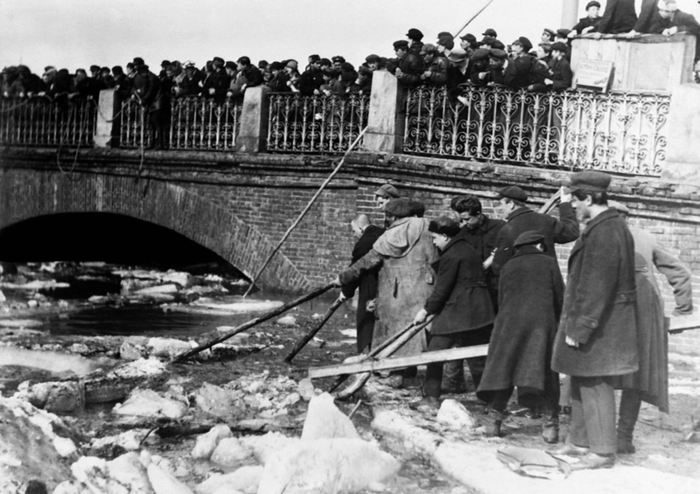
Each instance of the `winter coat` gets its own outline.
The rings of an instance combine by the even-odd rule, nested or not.
[[[564,283],[556,260],[532,246],[522,246],[503,270],[500,278],[499,297],[499,311],[489,345],[486,367],[479,388],[479,392],[507,389],[515,386],[545,391],[545,382],[558,383],[558,376],[551,371],[551,356],[562,308],[564,293]]]
[[[651,27],[656,23],[661,20],[658,10],[658,0],[643,0],[640,13],[637,21],[634,27],[634,30],[639,33],[651,33]]]
[[[339,275],[342,286],[346,286],[376,267],[381,266],[378,277],[378,289],[375,315],[376,319],[373,343],[373,347],[411,324],[416,313],[423,306],[431,293],[435,275],[431,265],[438,258],[428,230],[428,219],[411,217],[396,220],[377,241],[370,252]],[[425,335],[421,333],[404,345],[395,355],[414,355],[422,352],[425,348]]]
[[[377,297],[378,277],[378,269],[367,271],[363,276],[342,288],[342,292],[347,298],[351,298],[354,294],[355,290],[359,288],[357,312],[356,314],[357,340],[358,353],[371,344],[375,320],[374,312],[367,312],[367,302]],[[351,265],[358,261],[371,251],[373,245],[380,236],[384,233],[384,229],[370,224],[364,231],[353,247]]]
[[[449,334],[479,329],[490,325],[494,320],[494,313],[483,269],[480,255],[461,237],[455,235],[446,246],[437,262],[432,265],[437,274],[435,286],[424,307],[428,315],[437,314],[432,324],[431,331],[432,335]]]
[[[630,31],[634,28],[637,21],[637,17],[635,9],[635,0],[608,0],[603,14],[598,25],[598,32],[612,34],[626,33]]]
[[[551,78],[553,82],[552,87],[553,91],[559,91],[567,89],[571,87],[573,79],[573,73],[571,69],[570,64],[566,57],[563,57],[557,60],[552,59],[552,64],[551,68],[552,74]]]
[[[415,87],[421,84],[422,82],[421,76],[425,69],[425,64],[422,58],[414,53],[408,52],[402,59],[397,61],[397,68],[401,70],[401,75],[398,79],[400,83],[403,87]]]
[[[536,212],[526,207],[518,208],[510,214],[505,225],[500,230],[497,241],[497,251],[492,266],[494,273],[498,273],[513,255],[513,245],[518,236],[526,231],[533,230],[545,236],[546,254],[556,259],[556,253],[554,247],[554,243],[563,244],[576,240],[579,235],[579,224],[574,211],[570,203],[561,203],[559,207],[560,221],[552,216]]]
[[[530,85],[532,77],[531,73],[532,71],[534,62],[532,57],[526,54],[515,59],[509,61],[503,74],[505,86],[516,89],[524,88]]]
[[[474,248],[481,257],[482,262],[489,258],[491,254],[496,247],[499,232],[506,223],[506,221],[488,218],[486,215],[482,215],[480,222],[473,229],[465,225],[458,235],[466,240],[467,244]],[[494,307],[497,308],[497,302],[499,278],[490,266],[485,272],[485,276]]]
[[[446,58],[442,56],[435,56],[434,60],[431,63],[425,70],[431,72],[430,76],[424,80],[426,84],[429,84],[435,86],[441,86],[446,84],[448,79],[448,66],[450,65]]]
[[[624,221],[614,209],[607,209],[591,220],[571,251],[568,264],[568,276],[562,316],[555,342],[552,366],[554,371],[573,376],[609,376],[629,374],[638,370],[639,366],[635,305],[635,260],[633,239]],[[567,335],[579,343],[579,347],[571,347],[564,342]]]
[[[629,375],[621,376],[616,383],[616,388],[640,390],[643,400],[657,407],[664,412],[669,413],[668,386],[668,321],[665,317],[663,303],[652,268],[654,264],[673,288],[676,302],[675,314],[691,314],[693,310],[692,303],[692,273],[681,261],[660,246],[652,234],[632,226],[629,228],[634,240],[636,259],[635,265],[637,289],[637,331],[639,360],[639,371]]]
[[[589,27],[593,27],[593,29],[587,32],[590,33],[597,32],[598,27],[601,18],[592,19],[588,16],[580,18],[578,22],[572,29],[572,31],[576,31],[577,34],[583,34],[583,30]]]

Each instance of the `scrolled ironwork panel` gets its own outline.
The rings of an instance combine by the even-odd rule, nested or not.
[[[269,113],[267,150],[271,152],[305,153],[310,154],[339,154],[345,152],[367,124],[369,110],[369,96],[353,94],[343,96],[331,95],[304,96],[293,93],[270,93],[269,98]]]

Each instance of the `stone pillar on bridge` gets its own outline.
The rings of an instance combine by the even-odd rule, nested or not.
[[[372,87],[368,120],[368,129],[365,135],[363,148],[369,151],[391,153],[400,152],[403,146],[405,119],[405,92],[398,82],[395,76],[385,70],[374,71],[372,82]]]
[[[267,137],[269,113],[269,105],[268,96],[269,88],[265,86],[254,87],[246,88],[244,95],[243,105],[241,113],[241,120],[239,133],[236,139],[236,148],[237,152],[246,153],[257,153],[265,150]]]
[[[114,117],[118,114],[118,102],[113,88],[100,91],[96,121],[96,128],[94,136],[94,146],[98,148],[114,147],[115,143],[111,141],[116,131],[117,135],[119,131],[119,119]]]
[[[668,140],[666,160],[663,166],[662,179],[672,182],[700,185],[700,84],[691,83],[678,86],[673,89],[672,93],[668,119]]]

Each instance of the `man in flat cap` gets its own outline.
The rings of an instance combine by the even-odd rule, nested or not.
[[[600,18],[599,14],[601,5],[597,0],[590,0],[586,6],[586,10],[587,16],[579,19],[578,23],[572,27],[571,31],[568,36],[570,38],[575,37],[573,36],[597,32],[598,26],[600,22]]]
[[[413,320],[416,307],[423,307],[431,292],[434,282],[434,272],[431,265],[438,258],[428,229],[429,220],[413,216],[410,201],[404,198],[390,200],[384,207],[389,224],[388,229],[374,244],[370,252],[339,275],[336,282],[342,287],[348,286],[360,279],[364,274],[381,266],[378,277],[378,286],[376,310],[376,321],[372,346],[376,346],[408,326]],[[412,339],[394,355],[415,355],[425,350],[425,335],[421,334]],[[405,371],[398,371],[391,373],[388,384],[395,387],[401,387],[405,378],[415,373],[415,367]]]
[[[547,28],[545,28],[542,33],[541,36],[541,42],[545,42],[550,43],[554,42],[555,32],[554,30]]]
[[[490,28],[488,28],[482,34],[483,36],[487,36],[491,37],[495,39],[498,37],[497,34],[497,33],[494,29]]]
[[[568,48],[565,43],[557,42],[551,45],[551,58],[549,62],[549,72],[548,76],[542,71],[538,70],[536,75],[533,78],[534,83],[527,87],[529,90],[537,92],[552,91],[561,91],[571,87],[573,79],[573,73],[566,55]]]
[[[225,61],[220,57],[214,57],[212,63],[213,71],[206,79],[203,84],[202,94],[207,97],[213,98],[220,103],[224,100],[230,88],[231,83],[231,79],[225,70]]]
[[[344,286],[341,292],[342,299],[352,298],[356,289],[358,290],[358,296],[356,318],[357,340],[357,354],[368,352],[371,348],[375,322],[375,316],[373,308],[377,294],[378,279],[377,279],[379,268],[367,272],[353,282]],[[384,229],[372,224],[367,214],[360,214],[350,222],[354,235],[357,240],[352,252],[351,265],[358,261],[368,253],[378,238],[384,233]]]
[[[434,265],[437,275],[434,289],[422,308],[417,312],[413,320],[416,325],[424,322],[428,316],[435,315],[430,330],[428,351],[436,351],[448,349],[454,346],[463,347],[488,343],[491,331],[494,315],[479,254],[459,234],[461,226],[454,220],[444,216],[430,222],[429,229],[433,243],[440,252],[440,258]],[[424,399],[416,405],[438,409],[443,367],[442,361],[428,364],[423,387]],[[480,378],[485,362],[483,358],[467,359],[470,368],[476,363],[475,371]]]
[[[568,443],[555,453],[581,456],[580,462],[573,464],[572,469],[607,468],[614,466],[616,447],[614,377],[635,373],[639,368],[637,340],[635,264],[634,241],[624,221],[615,210],[608,207],[607,191],[612,177],[602,172],[586,171],[572,174],[570,187],[573,195],[573,205],[579,218],[588,224],[572,250],[568,262],[568,278],[561,320],[555,341],[552,363],[553,371],[571,376],[571,424]]]
[[[633,374],[620,377],[614,386],[622,390],[619,408],[619,418],[617,428],[617,454],[631,454],[637,451],[632,441],[634,428],[637,420],[642,400],[648,403],[669,414],[668,381],[668,321],[664,313],[664,304],[652,266],[662,273],[673,290],[675,301],[674,317],[693,314],[692,274],[689,268],[674,255],[658,243],[654,235],[628,223],[628,227],[634,240],[637,295],[637,328],[639,356],[639,371]],[[628,222],[629,209],[624,205],[615,201],[608,201],[609,207],[614,209]]]
[[[408,39],[409,45],[409,51],[415,54],[420,56],[420,53],[423,46],[423,42],[421,41],[423,38],[423,33],[419,30],[415,28],[411,28],[406,35]]]
[[[374,193],[375,200],[377,204],[377,208],[383,210],[385,205],[391,200],[400,198],[401,196],[398,190],[391,184],[387,183],[382,185],[379,189],[377,189]]]
[[[393,43],[396,55],[393,72],[400,84],[404,87],[414,87],[420,85],[422,82],[421,76],[425,69],[425,64],[422,58],[416,54],[409,51],[409,45],[407,40],[400,40]]]
[[[486,433],[498,437],[508,402],[514,388],[518,387],[520,404],[540,409],[544,415],[543,438],[548,443],[557,443],[559,426],[558,413],[560,392],[558,375],[551,370],[552,351],[562,308],[564,293],[564,284],[556,259],[545,254],[545,238],[541,233],[530,230],[519,235],[514,243],[515,254],[501,272],[499,292],[499,308],[490,342],[484,373],[477,393],[478,397],[489,404],[489,419]]]
[[[500,231],[497,241],[497,245],[492,267],[497,275],[514,254],[513,245],[518,236],[526,231],[532,230],[543,235],[545,239],[546,254],[556,259],[555,243],[563,244],[571,242],[577,239],[579,235],[579,224],[571,204],[571,196],[563,186],[560,191],[561,200],[558,206],[560,219],[534,211],[526,206],[528,196],[520,187],[514,186],[502,187],[498,192],[501,216],[507,222]]]
[[[503,75],[504,79],[504,84],[509,87],[517,89],[526,87],[530,84],[532,71],[534,62],[528,51],[532,50],[532,45],[528,38],[524,37],[520,37],[512,43],[512,59],[505,62]]]
[[[420,54],[423,58],[426,65],[426,69],[420,78],[427,84],[435,86],[442,86],[446,84],[448,77],[448,66],[449,64],[446,58],[440,55],[435,45],[429,44],[425,44],[422,48]]]
[[[474,35],[470,33],[468,33],[460,37],[460,46],[467,54],[469,57],[479,46],[478,41]]]

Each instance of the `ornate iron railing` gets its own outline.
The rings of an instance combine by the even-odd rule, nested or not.
[[[45,97],[24,98],[20,99],[10,98],[0,98],[0,143],[9,144],[48,146],[91,146],[96,127],[96,117],[97,107],[94,99],[78,98],[69,99],[65,96],[52,101]]]
[[[242,101],[226,99],[222,103],[210,98],[194,97],[172,98],[168,112],[161,111],[160,116],[162,130],[167,133],[166,141],[169,149],[211,150],[229,151],[235,150],[236,138],[240,130],[240,124]],[[122,103],[121,116],[120,146],[126,148],[150,147],[152,136],[149,130],[149,111],[145,110],[137,101],[129,99]]]
[[[267,150],[272,152],[313,153],[331,154],[345,152],[367,125],[369,110],[369,95],[352,94],[345,96],[303,96],[291,93],[274,93],[269,95],[269,114]]]
[[[531,166],[576,169],[590,168],[639,175],[659,175],[666,153],[667,119],[671,95],[634,93],[598,93],[575,91],[536,93],[499,87],[485,87],[465,86],[463,92],[448,94],[444,87],[422,87],[410,90],[407,97],[404,151],[410,153],[458,157],[470,159],[523,163]]]

